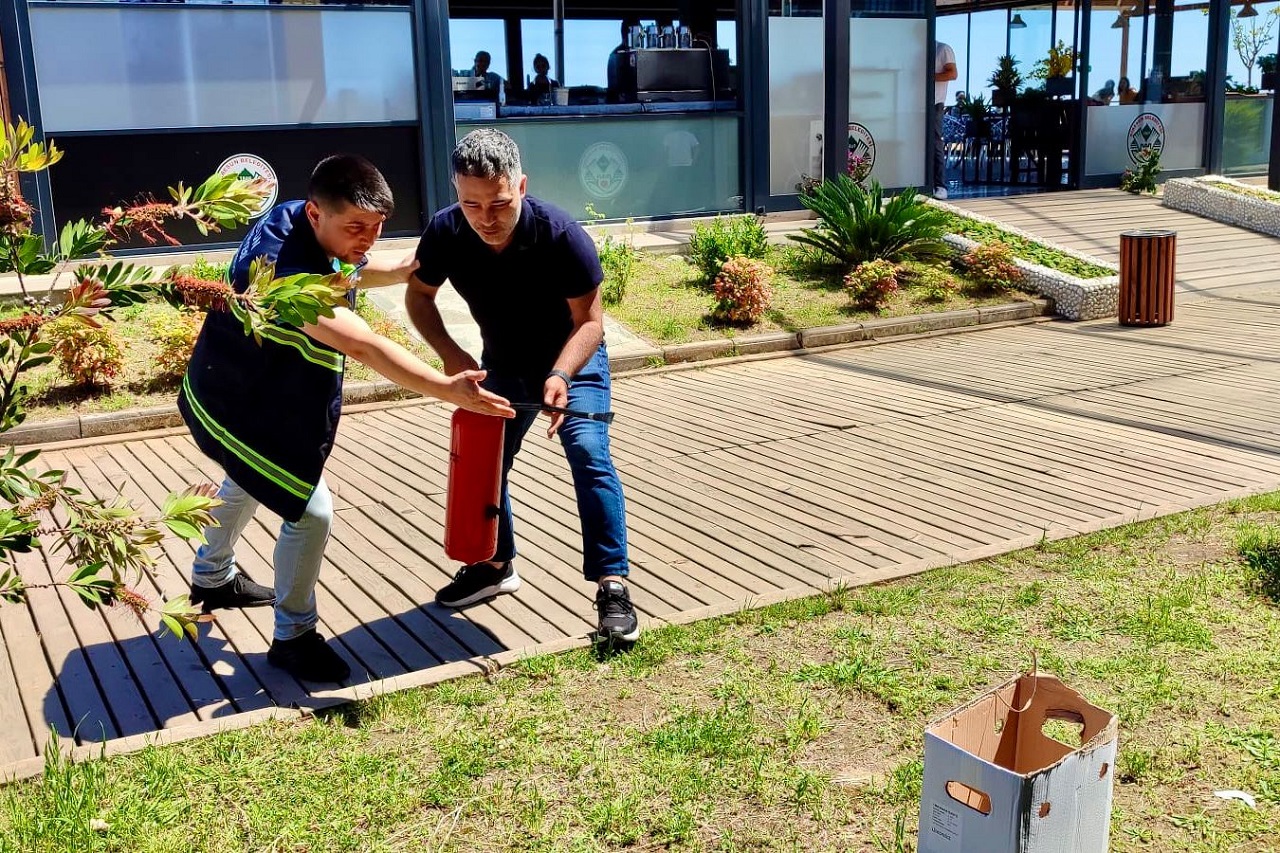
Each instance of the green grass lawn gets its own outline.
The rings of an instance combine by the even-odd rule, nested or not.
[[[114,332],[124,357],[124,367],[109,387],[76,385],[61,374],[56,361],[24,373],[22,377],[30,392],[26,405],[29,423],[81,414],[100,413],[175,403],[179,380],[156,376],[155,359],[158,348],[150,332],[153,323],[176,314],[178,310],[165,303],[154,302],[130,306],[113,311],[115,320],[104,322]],[[361,299],[357,310],[376,331],[395,340],[439,369],[441,363],[430,348],[410,336],[404,328],[390,319],[367,299]],[[376,372],[353,359],[347,359],[345,377],[353,381],[379,378]],[[21,312],[19,308],[7,308],[0,316],[13,316]]]
[[[731,337],[770,331],[790,331],[852,322],[877,317],[894,317],[998,303],[1029,297],[1019,292],[981,296],[957,295],[938,301],[927,299],[920,287],[904,287],[875,312],[855,309],[841,282],[841,274],[817,262],[811,252],[798,246],[773,246],[766,260],[774,269],[772,307],[758,323],[745,327],[728,327],[715,324],[710,314],[715,302],[711,286],[701,283],[697,270],[680,255],[639,255],[636,271],[622,302],[605,310],[637,334],[655,343],[675,343]],[[912,266],[925,278],[949,275],[962,285],[968,283],[963,275],[955,270]]]
[[[1280,495],[1271,495],[1070,540],[872,588],[853,589],[645,635],[632,653],[601,660],[589,651],[529,659],[489,678],[479,676],[349,706],[306,722],[273,724],[103,761],[51,766],[44,778],[0,789],[0,851],[311,851],[914,850],[925,722],[1029,665],[1031,657],[1120,719],[1111,848],[1116,851],[1272,850],[1280,831],[1280,613],[1274,599],[1280,579]],[[1213,796],[1221,789],[1243,789],[1258,798],[1257,810]]]

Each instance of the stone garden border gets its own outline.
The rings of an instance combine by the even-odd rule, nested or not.
[[[1166,207],[1280,238],[1280,195],[1273,201],[1216,187],[1213,183],[1233,185],[1253,191],[1265,189],[1218,175],[1208,175],[1194,178],[1175,178],[1163,183],[1163,202]]]
[[[1052,301],[1057,314],[1069,320],[1090,320],[1118,315],[1119,270],[1117,265],[1049,241],[1035,234],[1008,225],[1002,222],[944,202],[930,199],[929,203],[954,215],[994,226],[1008,233],[1029,240],[1054,251],[1100,267],[1115,270],[1117,275],[1094,278],[1081,278],[1015,257],[1015,262],[1025,275],[1027,287]],[[949,234],[943,238],[958,256],[967,252],[980,244],[961,235]]]

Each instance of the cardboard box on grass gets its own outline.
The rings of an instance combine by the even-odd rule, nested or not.
[[[918,853],[1103,853],[1108,847],[1114,764],[1117,746],[1117,723],[1113,714],[1095,706],[1051,675],[1036,673],[1017,677],[929,724],[925,733],[925,757],[918,844]],[[1047,737],[1042,731],[1047,720],[1062,720],[1082,727],[1078,748]]]

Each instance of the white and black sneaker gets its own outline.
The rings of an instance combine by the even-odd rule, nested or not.
[[[638,619],[627,589],[623,583],[616,581],[607,581],[599,586],[595,602],[599,617],[597,633],[600,639],[613,642],[634,642],[640,635]]]
[[[461,608],[493,598],[499,595],[513,593],[521,587],[521,581],[511,561],[508,561],[500,567],[494,567],[488,561],[464,566],[456,573],[452,582],[437,592],[435,601],[442,606],[452,608]]]

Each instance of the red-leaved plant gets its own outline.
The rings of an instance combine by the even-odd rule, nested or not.
[[[748,325],[757,322],[769,307],[772,294],[769,282],[773,272],[767,263],[739,255],[726,261],[714,281],[714,294],[717,301],[712,314],[720,321],[740,325]]]

